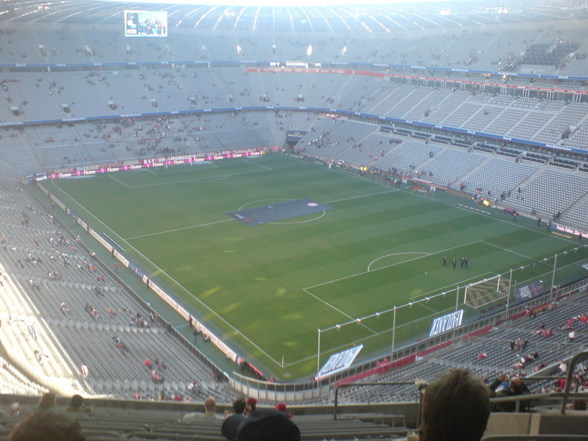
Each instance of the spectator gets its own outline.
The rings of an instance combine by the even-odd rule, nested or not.
[[[287,412],[287,408],[285,403],[280,403],[275,406],[276,411],[277,410],[283,412],[290,418],[294,417],[293,416],[293,415]]]
[[[42,410],[38,410],[30,414],[16,426],[12,430],[8,436],[8,441],[30,441],[34,440],[53,441],[84,441],[85,439],[81,431],[80,424],[74,419],[64,413],[58,412],[50,412]]]
[[[246,401],[242,398],[237,398],[233,403],[233,409],[234,413],[226,418],[223,423],[221,427],[221,434],[229,440],[234,441],[237,439],[237,430],[240,424],[246,417],[242,414],[245,410],[246,405]]]
[[[506,375],[502,374],[489,386],[491,390],[491,396],[496,397],[501,397],[516,396],[530,394],[530,390],[528,388],[519,377],[514,377],[508,380]],[[500,403],[496,406],[496,411],[513,412],[516,410],[516,401],[512,401]],[[521,401],[520,411],[528,411],[529,407],[529,401]]]
[[[216,413],[216,401],[212,398],[207,398],[204,402],[204,413],[200,412],[191,412],[186,414],[182,417],[180,421],[184,423],[197,423],[198,421],[202,421],[202,419],[222,419],[222,416]]]
[[[69,412],[91,412],[90,408],[86,406],[84,398],[80,395],[76,394],[71,397],[66,409]]]
[[[164,382],[164,378],[161,375],[156,369],[152,369],[151,372],[151,378],[154,383],[162,383]]]
[[[255,398],[250,397],[249,399],[248,397],[246,404],[246,408],[244,412],[245,416],[248,416],[252,414],[252,413],[256,411],[256,407],[257,401]]]
[[[534,368],[534,372],[535,372],[539,371],[547,366],[546,363],[542,362]]]
[[[292,420],[283,412],[273,409],[265,409],[263,410],[257,410],[250,416],[243,420],[238,429],[237,434],[237,441],[301,441],[300,430]]]
[[[221,418],[219,417],[221,416],[216,413],[216,403],[214,399],[209,397],[204,402],[204,407],[205,411],[204,414],[206,417],[215,418]]]
[[[423,404],[423,420],[420,432],[420,441],[479,441],[484,433],[490,413],[489,391],[480,378],[474,377],[467,369],[452,369],[433,382],[429,384],[424,393]]]
[[[8,415],[13,418],[19,418],[21,415],[22,410],[19,402],[13,402],[12,404],[11,402],[10,409]]]
[[[54,409],[56,402],[56,397],[54,393],[46,393],[42,395],[37,404],[37,409],[40,410],[45,410],[45,411]]]

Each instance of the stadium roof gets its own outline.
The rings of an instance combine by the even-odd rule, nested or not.
[[[126,9],[157,11],[167,11],[170,31],[174,28],[190,28],[199,30],[229,32],[288,31],[384,33],[441,28],[449,28],[511,22],[557,20],[586,17],[588,8],[579,0],[504,0],[499,3],[491,0],[412,0],[366,0],[354,5],[359,0],[338,0],[339,6],[333,4],[334,0],[322,0],[330,4],[313,2],[314,6],[303,6],[303,1],[285,0],[298,6],[283,6],[285,2],[279,1],[279,6],[258,6],[259,1],[268,2],[268,0],[196,0],[164,1],[146,0],[141,2],[104,0],[68,0],[52,1],[30,0],[0,0],[0,20],[71,24],[75,23],[94,24],[122,25],[122,11]]]

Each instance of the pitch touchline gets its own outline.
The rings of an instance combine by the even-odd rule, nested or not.
[[[168,230],[157,232],[140,235],[135,236],[126,238],[123,240],[132,240],[142,238],[149,237],[166,234],[181,231],[198,228],[212,225],[219,224],[236,220],[232,218],[227,219],[203,224],[201,224]]]
[[[332,308],[332,309],[349,318],[353,320],[354,318],[348,314],[326,301],[311,292],[311,290],[315,288],[358,276],[369,273],[369,266],[368,270],[325,282],[308,287],[302,289],[305,293],[311,296],[317,300]],[[470,245],[476,243],[483,242],[478,240],[479,241],[474,241],[458,246],[445,249],[440,251],[436,253],[426,254],[424,256],[420,256],[380,268],[373,271],[377,271],[395,266],[405,263],[423,258],[435,254],[446,252],[453,249],[459,248]],[[376,332],[366,327],[368,329],[374,333]],[[366,326],[362,324],[362,326]]]
[[[54,184],[65,194],[79,205],[87,213],[112,233],[117,236],[139,255],[149,263],[162,274],[170,280],[183,291],[189,295],[221,321],[250,344],[258,350],[270,360],[277,365],[280,365],[280,362],[272,357],[248,337],[243,334],[240,330],[236,328],[200,299],[178,282],[166,272],[139,251],[109,227],[80,203],[73,198],[65,191],[55,184]]]
[[[214,182],[214,180],[225,179],[232,177],[250,174],[263,173],[265,170],[255,170],[253,171],[244,172],[236,173],[227,173],[219,175],[209,176],[203,176],[195,177],[173,181],[169,181],[151,184],[148,184],[130,187],[130,188],[134,189],[138,189],[154,187],[170,184],[182,183],[199,182]]]
[[[390,191],[386,191],[375,193],[364,195],[355,196],[347,198],[343,198],[341,199],[324,202],[324,204],[330,204],[339,202],[352,200],[357,199],[364,198],[381,195],[385,194],[398,192],[400,190],[388,190]]]
[[[377,332],[373,331],[372,330],[373,334],[366,336],[353,340],[353,344],[357,344],[373,337],[385,334],[387,332],[391,332],[387,330]],[[293,366],[313,359],[316,360],[316,354],[312,355],[309,355],[289,363],[286,363],[285,366]],[[345,343],[331,347],[327,352],[335,353],[341,350],[345,349],[349,347],[349,342]],[[321,351],[321,355],[322,354],[326,353]]]
[[[492,214],[483,214],[486,216],[491,218],[496,221],[511,225],[515,225],[515,223],[511,221],[507,221],[507,220],[496,217]],[[471,208],[458,205],[445,204],[450,206],[461,210],[466,211],[472,212]],[[531,231],[537,232],[537,230],[535,229],[520,223],[516,223],[517,228],[522,228]],[[573,240],[568,238],[563,237],[559,237],[555,236],[559,239],[568,242],[574,242]],[[543,232],[542,234],[552,237],[550,232]],[[416,193],[415,196],[422,197]],[[436,202],[444,204],[443,202],[436,201]]]

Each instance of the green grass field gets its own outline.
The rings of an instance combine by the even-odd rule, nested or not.
[[[587,274],[580,264],[587,262],[588,250],[583,243],[551,234],[521,220],[515,223],[498,211],[489,216],[452,204],[446,195],[424,196],[292,158],[269,155],[263,158],[226,160],[194,166],[181,166],[101,175],[90,178],[52,181],[43,184],[98,231],[103,231],[126,249],[125,255],[175,295],[179,301],[237,351],[276,377],[284,379],[308,378],[317,371],[317,328],[321,330],[321,363],[332,353],[359,343],[365,344],[358,360],[391,350],[392,313],[374,315],[397,306],[395,346],[426,335],[433,318],[455,309],[457,288],[513,268],[513,284],[522,285],[531,280],[541,280],[550,287],[555,253],[568,252],[558,257],[556,282]],[[247,225],[226,215],[229,211],[305,198],[332,206],[333,210],[261,225]],[[457,269],[442,266],[442,256],[458,259]],[[472,318],[481,311],[465,306],[466,317]],[[341,324],[374,314],[370,319],[337,328]],[[468,256],[470,269],[460,268],[459,258]],[[462,287],[457,302],[463,301]]]

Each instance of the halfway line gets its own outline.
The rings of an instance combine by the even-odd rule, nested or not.
[[[152,233],[130,237],[124,238],[124,240],[130,240],[148,237],[176,232],[186,230],[198,228],[212,225],[219,224],[236,220],[232,218],[219,221],[202,224],[195,225],[191,226],[168,230]]]
[[[347,201],[357,199],[364,198],[381,195],[385,194],[398,192],[400,190],[388,190],[390,191],[386,191],[375,193],[369,194],[350,197],[324,202],[324,204],[330,204],[338,202]]]

